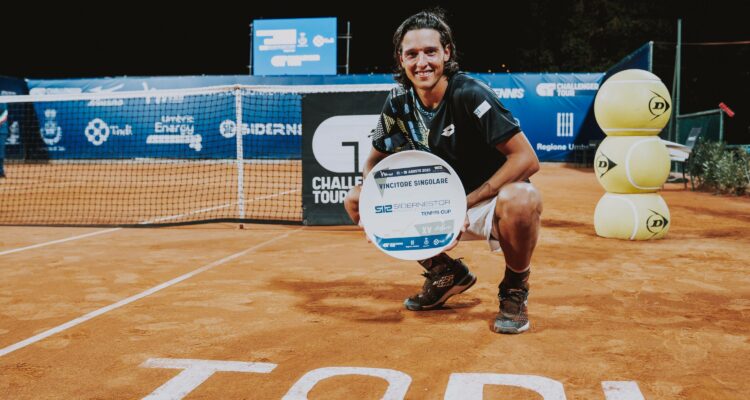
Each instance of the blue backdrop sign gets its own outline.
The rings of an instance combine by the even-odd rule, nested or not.
[[[604,73],[573,73],[569,74],[539,73],[537,74],[471,74],[487,83],[495,92],[506,107],[513,113],[541,161],[565,160],[571,152],[588,144],[589,140],[604,138],[603,134],[596,124],[593,109],[593,103]]]
[[[313,18],[311,19],[289,19],[255,20],[253,24],[253,75],[335,75],[337,58],[337,18]]]
[[[53,122],[62,128],[60,140],[50,146],[50,156],[66,158],[97,157],[105,158],[152,157],[232,158],[235,150],[228,144],[233,136],[234,97],[227,93],[226,98],[205,96],[177,99],[154,96],[125,101],[81,102],[60,108],[51,103],[37,106],[37,116],[42,127]],[[572,151],[604,136],[594,120],[593,103],[604,73],[539,73],[535,74],[512,73],[508,74],[470,74],[489,85],[508,109],[512,111],[542,161],[564,161]],[[130,78],[67,80],[29,80],[29,88],[32,94],[111,92],[225,85],[284,84],[318,84],[393,83],[392,76],[385,74],[371,76],[295,77],[217,76],[212,77]],[[243,136],[245,158],[300,158],[302,109],[299,95],[268,96],[255,94],[243,97]],[[110,130],[107,144],[93,145],[84,134],[88,125],[96,117],[123,130]],[[197,137],[173,139],[158,137],[147,138],[152,134],[165,135],[173,133],[157,131],[166,129],[182,129],[201,136],[201,149],[197,150]],[[54,129],[44,134],[46,143],[51,143],[56,135]],[[66,145],[67,140],[82,140],[83,147]],[[46,108],[56,109],[55,117],[45,115]],[[130,141],[105,152],[106,148],[118,142]],[[181,140],[187,143],[163,143]]]
[[[237,155],[236,133],[241,131],[244,157],[255,159],[287,159],[300,157],[301,129],[300,96],[292,94],[242,94],[242,129],[237,129],[234,90],[209,94],[155,98],[143,98],[87,100],[68,102],[41,102],[33,104],[42,140],[49,158],[70,159],[123,159],[142,158],[207,159],[234,159]]]

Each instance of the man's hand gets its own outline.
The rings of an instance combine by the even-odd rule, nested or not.
[[[369,237],[366,233],[364,229],[364,227],[362,223],[361,218],[359,222],[358,221],[358,225],[361,229],[362,227],[363,232],[368,243],[372,243],[372,242]]]

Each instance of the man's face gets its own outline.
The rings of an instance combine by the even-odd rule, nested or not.
[[[400,60],[408,78],[416,89],[429,90],[435,86],[443,75],[445,62],[450,59],[450,48],[444,48],[441,44],[440,39],[440,35],[436,30],[430,29],[420,29],[409,31],[405,34],[401,44]]]

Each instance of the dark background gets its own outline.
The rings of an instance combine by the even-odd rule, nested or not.
[[[677,18],[683,18],[683,32],[682,113],[713,109],[721,100],[733,108],[738,116],[727,122],[731,141],[750,143],[749,121],[750,104],[745,93],[750,87],[750,44],[712,46],[688,44],[701,42],[750,41],[750,2],[727,0],[708,1],[520,0],[513,2],[492,0],[480,3],[407,1],[387,3],[353,1],[337,5],[314,1],[297,5],[289,2],[225,2],[219,1],[156,7],[158,3],[138,4],[94,3],[89,6],[58,5],[38,3],[20,7],[5,5],[0,21],[0,75],[30,78],[69,78],[115,76],[214,75],[247,74],[250,50],[250,22],[262,18],[338,17],[340,35],[345,32],[347,20],[351,22],[350,73],[389,73],[392,69],[392,34],[403,19],[422,9],[441,4],[453,29],[462,70],[475,72],[601,72],[649,40],[655,41],[654,70],[671,89],[675,48]],[[345,42],[339,40],[339,64],[345,64]]]

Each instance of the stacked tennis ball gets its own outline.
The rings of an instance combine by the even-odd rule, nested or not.
[[[597,149],[594,167],[597,179],[606,191],[596,207],[594,221],[596,233],[601,237],[635,240],[659,239],[665,236],[669,228],[670,216],[667,204],[657,192],[667,179],[670,171],[670,155],[658,135],[667,123],[671,113],[670,95],[666,87],[656,75],[644,70],[631,69],[619,72],[612,76],[600,87],[595,100],[594,109],[597,122],[607,136]]]

